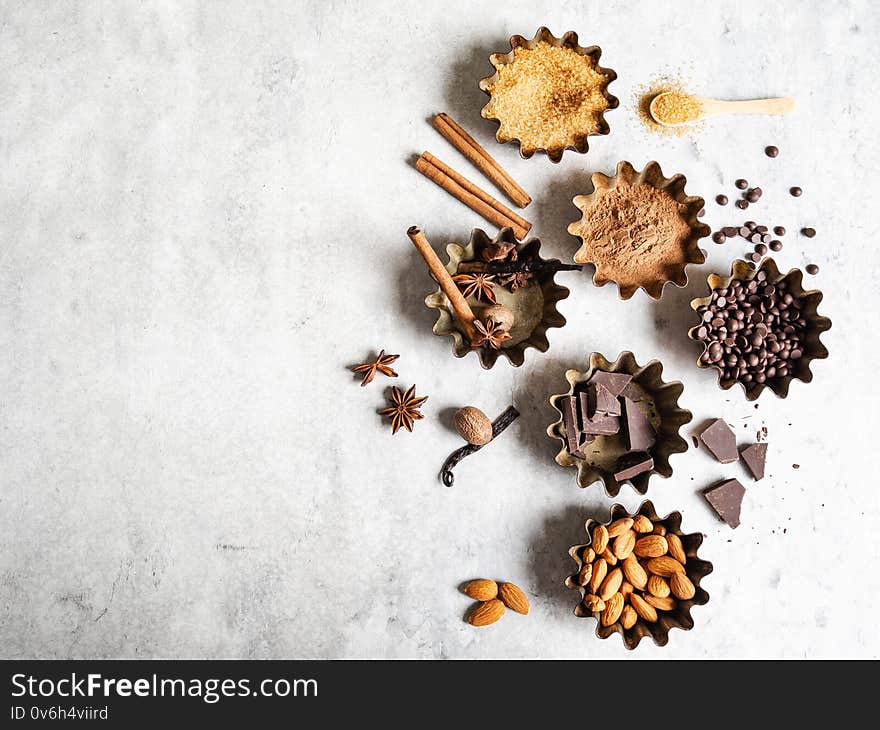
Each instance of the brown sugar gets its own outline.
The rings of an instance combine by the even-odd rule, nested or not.
[[[622,181],[615,188],[599,191],[589,207],[584,212],[583,219],[572,225],[569,230],[584,239],[584,246],[575,259],[582,263],[593,263],[596,267],[596,283],[617,282],[622,293],[652,283],[666,281],[687,262],[686,243],[691,234],[686,208],[665,191],[643,183],[633,185]]]
[[[702,104],[699,98],[679,91],[671,91],[660,95],[651,107],[655,120],[664,124],[682,124],[691,123],[699,119],[702,113]]]
[[[519,47],[514,50],[514,60],[506,64],[496,64],[498,79],[486,89],[491,93],[491,100],[484,110],[485,117],[500,120],[499,136],[520,140],[523,153],[530,154],[538,149],[559,150],[574,144],[581,138],[600,131],[600,118],[610,105],[604,93],[610,80],[608,75],[599,70],[594,58],[579,54],[570,47],[555,47],[542,40],[532,49]]]

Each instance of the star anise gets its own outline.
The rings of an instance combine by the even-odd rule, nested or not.
[[[399,375],[388,366],[398,359],[400,355],[386,355],[384,349],[380,351],[375,361],[361,364],[351,369],[358,374],[363,374],[363,378],[360,387],[364,387],[372,381],[378,371],[389,377],[396,377]]]
[[[508,286],[511,292],[515,292],[519,288],[525,287],[534,276],[529,272],[516,272],[511,274],[505,275],[499,279],[499,283],[504,286]]]
[[[411,433],[413,429],[414,421],[424,418],[418,409],[428,398],[429,396],[415,397],[415,384],[402,393],[398,387],[393,386],[390,401],[394,404],[390,407],[382,410],[380,414],[391,419],[392,433],[396,434],[401,426]]]
[[[464,298],[473,295],[479,302],[484,296],[486,300],[494,304],[496,300],[492,285],[495,281],[495,275],[491,274],[483,274],[459,274],[452,278],[462,291]]]
[[[499,261],[508,261],[513,262],[517,261],[518,255],[515,244],[507,242],[500,242],[498,243],[490,243],[484,248],[481,254],[481,258],[486,262]]]
[[[489,346],[490,348],[498,350],[504,341],[511,339],[511,335],[504,329],[502,325],[491,319],[484,323],[478,320],[474,320],[474,327],[477,331],[477,337],[472,343],[473,347],[477,347],[484,344]]]

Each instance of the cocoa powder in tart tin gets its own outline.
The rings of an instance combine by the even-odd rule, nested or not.
[[[493,75],[479,80],[480,89],[489,96],[490,100],[480,112],[483,117],[497,122],[496,140],[501,143],[513,142],[519,145],[521,158],[529,159],[537,152],[546,153],[551,162],[559,162],[567,149],[585,154],[589,148],[589,137],[610,134],[610,127],[604,117],[604,113],[619,106],[619,100],[608,92],[608,85],[617,78],[616,72],[600,66],[601,49],[597,46],[582,47],[578,43],[578,34],[570,30],[560,38],[555,37],[546,27],[540,27],[531,41],[520,35],[510,36],[510,52],[490,54],[489,60],[496,69]],[[584,71],[595,79],[595,86],[585,89],[585,83],[567,82],[572,87],[554,90],[550,88],[554,80],[551,73],[534,82],[547,84],[545,94],[553,107],[549,111],[570,108],[572,116],[586,111],[590,123],[579,126],[571,121],[573,117],[562,115],[558,120],[577,127],[564,135],[564,141],[548,144],[519,138],[525,135],[509,133],[505,130],[505,116],[496,116],[493,101],[493,92],[501,77],[501,68],[517,62],[517,48],[533,52],[543,42],[552,47],[570,49],[576,54],[590,59],[592,64],[585,64]],[[531,119],[529,126],[545,124],[544,139],[552,136],[546,128],[552,121]],[[571,73],[564,73],[557,78],[564,84]],[[531,93],[530,100],[536,98],[536,93]],[[586,108],[591,102],[595,108]]]
[[[473,229],[469,242],[464,246],[453,244],[447,246],[448,261],[446,268],[452,276],[457,276],[466,265],[483,261],[483,253],[488,247],[501,245],[514,246],[518,261],[533,261],[538,268],[526,284],[511,291],[509,287],[496,282],[492,286],[497,303],[512,312],[514,321],[509,333],[511,337],[496,350],[484,344],[474,348],[459,327],[448,298],[439,288],[425,298],[425,304],[430,308],[438,310],[438,318],[433,328],[434,335],[453,337],[453,355],[463,357],[470,352],[476,352],[483,368],[490,369],[502,355],[516,368],[523,364],[526,350],[532,347],[543,353],[549,348],[548,329],[563,327],[567,321],[557,310],[557,302],[568,297],[569,289],[555,283],[555,270],[541,267],[558,265],[569,268],[556,259],[542,259],[539,254],[541,244],[539,239],[531,238],[519,244],[510,227],[503,228],[493,239],[482,229]],[[493,304],[470,296],[468,300],[478,320]]]
[[[796,379],[809,384],[813,376],[810,366],[813,360],[827,358],[829,353],[819,336],[831,327],[831,319],[818,314],[817,308],[822,300],[822,291],[803,289],[803,272],[796,268],[783,275],[772,258],[765,258],[758,268],[743,260],[734,260],[729,277],[713,274],[707,278],[711,296],[693,299],[690,306],[700,317],[700,322],[689,330],[688,336],[703,346],[696,365],[701,368],[715,368],[718,372],[718,384],[721,389],[728,390],[737,383],[741,385],[748,401],[756,400],[767,387],[780,398],[787,397],[791,382]],[[795,342],[785,340],[787,326],[779,327],[781,317],[796,317],[791,329],[797,329]],[[742,308],[743,296],[748,307],[736,325],[730,326],[731,315],[738,316],[736,310]],[[718,334],[722,326],[730,330],[722,340]],[[729,377],[734,366],[741,375]],[[763,369],[762,382],[755,379]],[[782,375],[777,374],[776,367],[783,371]],[[770,352],[777,358],[767,358]],[[788,310],[795,310],[787,315],[783,313]]]
[[[597,618],[596,635],[603,640],[616,633],[621,634],[625,648],[629,650],[635,649],[643,638],[650,636],[657,645],[664,646],[668,643],[670,630],[674,628],[689,630],[695,626],[690,612],[693,606],[705,605],[709,600],[709,594],[700,585],[702,579],[713,571],[713,563],[699,558],[698,552],[704,538],[701,533],[684,534],[681,529],[681,512],[675,511],[662,518],[658,516],[651,501],[644,501],[636,512],[630,514],[622,504],[612,505],[610,519],[603,523],[589,518],[585,524],[588,542],[571,547],[568,552],[576,564],[576,571],[567,577],[564,583],[567,588],[580,591],[581,600],[573,611],[578,618]],[[625,630],[619,621],[610,626],[602,626],[600,612],[591,612],[585,605],[583,600],[589,588],[580,585],[578,578],[584,563],[582,555],[591,547],[593,529],[600,524],[606,527],[616,520],[641,515],[663,526],[667,534],[673,534],[679,537],[687,560],[683,570],[695,589],[693,598],[686,600],[676,599],[675,609],[671,611],[657,611],[658,621],[649,622],[640,617],[631,628]]]
[[[681,427],[692,420],[692,412],[679,406],[678,399],[683,391],[683,384],[677,381],[667,382],[662,381],[662,364],[654,359],[642,366],[638,364],[633,354],[627,351],[620,354],[617,360],[612,363],[599,353],[592,353],[589,358],[589,366],[586,371],[568,370],[564,375],[570,387],[566,393],[552,395],[549,400],[560,418],[548,427],[547,432],[550,437],[558,440],[562,446],[554,458],[560,466],[577,468],[577,484],[584,489],[599,481],[603,482],[606,493],[612,497],[617,497],[623,483],[629,482],[638,494],[646,494],[650,477],[655,474],[667,479],[674,473],[669,461],[671,454],[686,452],[689,443],[679,434]],[[632,385],[639,400],[637,404],[655,430],[656,440],[649,452],[654,464],[650,470],[619,482],[615,476],[618,460],[628,451],[620,434],[599,436],[586,447],[582,457],[571,454],[562,405],[563,399],[582,392],[594,374],[600,372],[623,373],[632,377]]]
[[[637,171],[629,162],[620,161],[614,176],[594,172],[591,179],[595,189],[592,193],[574,197],[573,202],[583,216],[568,226],[568,233],[581,239],[581,246],[573,257],[576,263],[594,265],[593,283],[599,287],[611,282],[618,284],[620,299],[627,300],[641,287],[652,299],[659,299],[666,284],[670,282],[679,287],[687,285],[686,266],[705,262],[706,253],[699,246],[699,240],[710,235],[710,227],[698,219],[704,204],[703,198],[685,194],[686,178],[679,173],[667,179],[656,161],[649,162],[642,171]]]

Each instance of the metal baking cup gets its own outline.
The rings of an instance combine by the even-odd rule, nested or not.
[[[582,244],[573,258],[576,263],[596,265],[590,258],[590,243],[581,234],[585,213],[592,205],[603,205],[603,192],[613,189],[622,183],[633,186],[644,184],[664,191],[686,208],[686,221],[690,228],[691,234],[683,243],[685,259],[681,266],[671,270],[666,277],[644,282],[638,286],[618,286],[620,298],[627,301],[641,287],[652,299],[659,299],[666,284],[670,282],[679,287],[684,287],[687,283],[686,267],[690,264],[702,264],[706,257],[705,251],[699,248],[699,239],[710,235],[711,229],[699,220],[698,214],[704,206],[703,198],[696,196],[687,196],[684,190],[687,181],[684,175],[678,174],[665,178],[658,162],[650,161],[641,172],[636,171],[631,163],[622,161],[617,164],[616,174],[612,177],[599,173],[594,173],[591,179],[594,186],[594,193],[573,197],[573,203],[582,213],[582,218],[570,224],[567,229],[570,234],[581,239]],[[603,286],[609,282],[618,283],[605,275],[597,266],[592,282],[597,286]]]
[[[607,79],[602,88],[602,94],[608,103],[606,111],[619,107],[619,100],[608,92],[607,86],[618,77],[615,71],[599,66],[601,50],[598,46],[582,47],[578,44],[578,34],[570,30],[560,38],[556,38],[546,27],[540,27],[532,40],[528,40],[520,35],[512,35],[509,40],[511,50],[506,53],[495,53],[489,56],[490,63],[497,69],[492,76],[480,79],[479,86],[491,99],[492,93],[489,88],[496,83],[499,77],[497,68],[515,62],[514,50],[521,47],[532,51],[542,40],[554,47],[569,47],[579,55],[591,57],[595,63],[596,70],[604,75]],[[604,117],[605,112],[599,113],[597,120],[599,131],[584,133],[575,137],[566,146],[549,149],[538,148],[533,150],[524,150],[520,139],[504,135],[501,130],[502,120],[492,116],[489,110],[490,102],[480,111],[483,117],[497,122],[496,140],[501,143],[513,142],[519,145],[521,158],[529,159],[537,152],[544,152],[552,162],[560,162],[565,149],[585,154],[589,148],[589,137],[610,134],[610,127]]]
[[[570,385],[567,393],[551,395],[549,401],[559,414],[559,419],[547,428],[548,436],[560,440],[562,447],[554,459],[560,466],[577,468],[577,482],[580,487],[585,488],[600,480],[604,483],[606,493],[611,497],[618,496],[622,484],[615,479],[614,470],[617,460],[625,451],[619,435],[598,437],[586,450],[586,458],[582,459],[572,456],[568,449],[560,399],[581,391],[596,371],[629,374],[645,394],[646,400],[642,402],[643,409],[657,432],[657,440],[650,453],[654,461],[654,469],[627,480],[639,494],[646,494],[650,477],[655,473],[666,479],[674,473],[668,459],[672,454],[686,452],[689,443],[678,433],[681,427],[692,420],[692,413],[678,406],[678,399],[684,389],[682,383],[676,381],[665,383],[661,378],[663,365],[657,360],[652,360],[643,366],[638,365],[633,354],[627,351],[620,354],[615,362],[611,363],[600,353],[591,353],[588,368],[584,373],[574,369],[566,371],[565,376]]]
[[[786,274],[781,274],[773,258],[765,258],[758,268],[743,260],[735,260],[731,267],[731,275],[724,277],[717,274],[710,275],[707,280],[710,290],[727,288],[735,279],[748,284],[761,270],[766,272],[768,281],[774,284],[784,280],[788,286],[788,291],[793,297],[803,300],[803,311],[807,324],[803,357],[796,361],[796,371],[783,378],[775,378],[770,382],[756,384],[750,389],[737,379],[722,380],[722,370],[717,365],[704,363],[702,359],[709,346],[695,335],[701,324],[694,325],[688,332],[688,337],[704,346],[696,364],[701,368],[715,368],[718,372],[718,386],[726,391],[737,383],[741,385],[748,401],[756,400],[766,387],[781,399],[787,397],[791,383],[795,379],[808,383],[814,378],[809,364],[814,360],[827,358],[829,353],[819,338],[821,334],[831,328],[831,320],[818,314],[817,309],[823,297],[821,290],[803,290],[803,272],[799,269],[792,269]],[[701,306],[710,304],[710,297],[692,299],[691,306],[694,312]]]
[[[681,512],[675,511],[663,518],[659,518],[651,501],[644,501],[635,513],[628,513],[625,507],[619,504],[612,505],[610,519],[603,523],[590,519],[584,524],[589,542],[571,547],[568,552],[577,565],[576,571],[565,579],[565,587],[580,591],[581,601],[574,610],[574,614],[580,618],[593,618],[597,620],[596,635],[603,640],[615,633],[621,634],[625,647],[630,650],[635,649],[644,637],[651,636],[656,645],[665,646],[668,642],[669,632],[673,627],[688,631],[695,625],[691,616],[691,607],[708,603],[709,595],[700,585],[700,580],[713,571],[712,563],[699,558],[697,554],[704,538],[701,533],[683,534],[681,530]],[[658,620],[653,623],[646,622],[640,617],[630,629],[626,630],[618,623],[607,627],[600,625],[601,612],[590,612],[584,605],[583,600],[587,593],[587,587],[578,584],[577,577],[583,564],[582,553],[591,545],[593,528],[600,524],[608,525],[617,519],[642,515],[663,525],[667,531],[680,537],[687,559],[685,572],[697,590],[693,599],[677,601],[676,610],[672,612],[658,612]]]
[[[474,348],[457,326],[457,321],[446,295],[439,289],[425,297],[427,307],[439,310],[439,316],[433,328],[434,335],[453,337],[453,352],[456,357],[462,357],[473,351],[477,352],[483,369],[491,369],[501,354],[507,358],[514,367],[523,365],[526,350],[532,347],[543,353],[550,347],[546,333],[549,328],[565,326],[566,321],[556,308],[557,302],[569,296],[569,289],[554,283],[555,271],[536,273],[532,282],[512,293],[500,284],[494,287],[497,303],[511,309],[516,320],[510,332],[512,338],[504,343],[499,351],[484,345]],[[446,268],[451,275],[455,276],[461,263],[481,260],[481,251],[491,244],[503,242],[515,244],[519,259],[529,258],[538,261],[546,261],[539,256],[540,240],[534,237],[519,244],[511,228],[505,227],[492,239],[481,229],[473,229],[470,240],[465,247],[452,243],[446,247],[449,258]],[[491,305],[471,298],[467,299],[478,318],[483,309]]]

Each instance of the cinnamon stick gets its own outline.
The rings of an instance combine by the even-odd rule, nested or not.
[[[416,161],[416,169],[465,205],[499,228],[511,227],[517,239],[523,240],[527,235],[532,225],[514,213],[477,186],[441,162],[439,167],[431,160],[437,160],[429,153],[425,153]],[[472,192],[475,188],[480,194]],[[511,215],[516,216],[516,221]]]
[[[519,207],[524,208],[531,202],[531,198],[521,186],[516,183],[513,179],[488,152],[446,113],[438,113],[433,120],[433,124],[438,131],[500,189]]]
[[[473,342],[477,335],[474,325],[475,316],[463,295],[442,263],[428,240],[418,226],[411,226],[407,231],[408,236],[425,261],[430,271],[447,297],[469,341]]]

